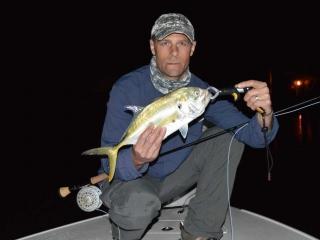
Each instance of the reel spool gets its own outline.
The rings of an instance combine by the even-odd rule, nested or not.
[[[102,202],[99,197],[101,194],[102,193],[100,189],[97,187],[93,185],[86,185],[79,190],[77,194],[77,203],[81,210],[85,211],[86,212],[91,212],[99,208],[102,204]]]

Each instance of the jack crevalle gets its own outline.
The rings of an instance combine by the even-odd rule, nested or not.
[[[196,87],[183,87],[171,92],[152,102],[143,108],[135,106],[126,106],[126,109],[133,111],[135,115],[118,144],[112,147],[108,146],[104,147],[90,149],[82,153],[82,155],[107,155],[109,160],[109,182],[113,179],[115,172],[118,152],[121,147],[126,145],[135,144],[141,133],[151,124],[157,126],[166,128],[166,134],[164,139],[176,131],[179,130],[183,138],[186,138],[188,131],[188,123],[200,116],[204,112],[207,105],[213,97],[209,90]]]

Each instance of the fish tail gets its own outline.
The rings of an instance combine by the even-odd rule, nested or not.
[[[82,155],[107,155],[109,160],[109,175],[108,179],[110,183],[113,178],[115,173],[117,157],[119,148],[120,147],[116,146],[114,147],[103,147],[90,149],[82,153]]]

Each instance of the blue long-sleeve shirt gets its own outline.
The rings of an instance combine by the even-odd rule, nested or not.
[[[113,86],[110,94],[102,133],[101,142],[101,146],[112,146],[118,143],[129,125],[133,117],[132,113],[125,111],[125,106],[132,105],[144,107],[159,97],[164,95],[155,89],[150,79],[150,69],[148,64],[121,77]],[[250,119],[239,111],[233,104],[226,100],[222,100],[209,104],[204,114],[204,118],[219,127],[226,129],[248,121],[248,125],[238,132],[236,138],[240,141],[254,148],[261,148],[265,146],[263,135],[261,128],[255,116]],[[155,161],[149,164],[145,164],[138,171],[134,165],[132,157],[132,146],[125,146],[119,149],[115,177],[125,181],[132,180],[141,177],[144,173],[156,178],[162,179],[177,169],[182,162],[187,158],[191,151],[190,147],[186,148],[161,156]],[[188,133],[186,139],[182,138],[178,130],[163,141],[160,154],[167,151],[199,139],[202,133],[203,121],[194,121],[189,124]],[[192,74],[190,82],[188,86],[206,88],[210,85]],[[267,133],[267,141],[271,142],[274,138],[278,130],[278,121],[274,117],[273,127]],[[101,161],[102,171],[109,172],[108,159],[104,157]]]

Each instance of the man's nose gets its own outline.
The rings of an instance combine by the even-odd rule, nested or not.
[[[173,56],[177,56],[178,54],[178,47],[177,46],[173,44],[171,47],[171,53]]]

